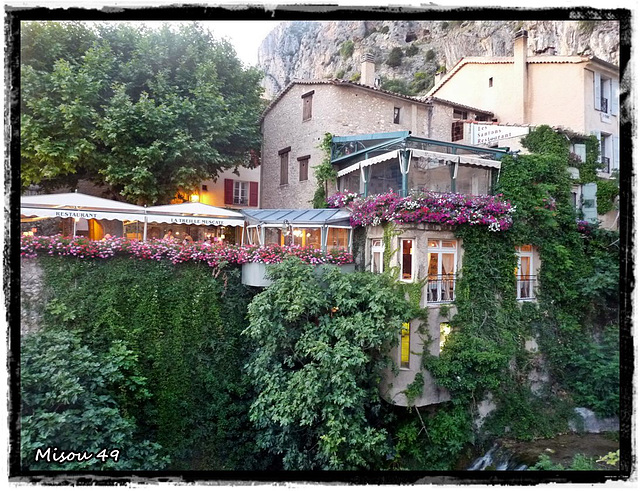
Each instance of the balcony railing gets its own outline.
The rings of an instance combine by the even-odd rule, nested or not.
[[[599,167],[600,170],[605,173],[610,173],[610,158],[608,157],[603,157],[605,156],[601,157],[601,164]]]
[[[607,113],[608,111],[608,99],[604,98],[601,98],[600,109],[603,112]]]
[[[517,275],[517,299],[520,300],[527,299],[531,299],[535,298],[536,276],[528,275]]]
[[[443,275],[429,275],[426,285],[427,289],[427,303],[450,302],[455,299],[455,276],[451,274],[447,274]]]

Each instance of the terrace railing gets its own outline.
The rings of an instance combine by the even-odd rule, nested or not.
[[[427,291],[427,303],[452,302],[455,298],[455,275],[451,274],[447,274],[443,275],[429,275],[426,285]]]

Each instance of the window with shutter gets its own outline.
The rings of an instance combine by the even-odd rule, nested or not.
[[[312,91],[303,95],[302,94],[303,108],[303,121],[311,120],[312,116],[312,100],[314,91]]]
[[[258,206],[258,188],[259,190],[258,182],[250,182],[249,185],[250,185],[249,196],[249,206],[256,207]]]
[[[224,179],[224,203],[227,204],[233,204],[234,181],[235,180],[229,179]]]
[[[464,125],[463,121],[454,121],[452,124],[452,129],[451,140],[452,142],[462,140],[464,136]]]
[[[289,158],[289,154],[291,147],[288,147],[279,151],[280,163],[280,185],[284,185],[288,184],[288,174]]]
[[[303,156],[305,157],[300,157],[297,159],[299,163],[299,181],[307,181],[308,179],[308,172],[309,162],[310,156]]]

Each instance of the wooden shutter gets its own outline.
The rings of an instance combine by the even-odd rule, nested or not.
[[[258,182],[253,182],[253,181],[248,184],[250,184],[249,199],[249,206],[253,206],[257,207],[258,205]]]
[[[224,179],[224,204],[233,204],[233,192],[234,180],[232,179]]]
[[[611,80],[611,93],[610,97],[611,101],[611,114],[616,116],[618,115],[619,97],[619,82],[616,80]]]
[[[594,72],[594,110],[601,110],[601,78],[599,73]]]

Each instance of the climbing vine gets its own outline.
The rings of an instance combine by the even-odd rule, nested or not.
[[[314,208],[326,208],[327,206],[326,200],[329,193],[328,185],[337,181],[337,173],[331,163],[331,151],[332,135],[329,133],[325,133],[322,141],[318,147],[324,152],[324,157],[321,163],[314,168],[314,175],[316,179],[317,187],[312,200],[312,204]]]

